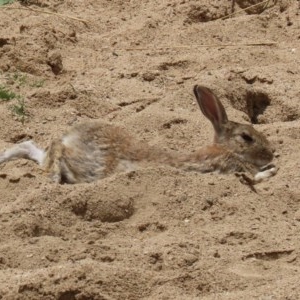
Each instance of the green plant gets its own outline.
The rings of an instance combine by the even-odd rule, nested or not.
[[[12,3],[16,0],[0,0],[0,6]]]
[[[0,87],[0,100],[4,101],[8,101],[17,97],[18,96],[14,93],[6,89],[5,87],[1,86]]]
[[[45,79],[36,79],[32,76],[28,76],[28,74],[19,72],[20,71],[16,71],[16,72],[8,74],[7,77],[7,78],[20,86],[24,86],[24,85],[38,88],[43,87],[46,81]]]
[[[22,74],[22,73],[17,72],[13,74],[13,80],[21,85],[25,85],[23,84],[27,83],[27,75]]]
[[[45,83],[45,79],[40,79],[42,80],[37,80],[30,84],[31,87],[37,87],[38,88],[43,87],[44,83]]]
[[[25,120],[25,118],[27,115],[25,104],[25,102],[23,98],[18,98],[17,101],[17,103],[12,105],[11,109],[14,115],[16,115],[18,117],[22,124],[24,124]]]
[[[16,115],[20,121],[24,124],[27,113],[24,100],[21,96],[16,94],[13,92],[9,91],[6,87],[2,86],[0,86],[0,101],[5,101],[7,102],[12,100],[15,99],[14,103],[10,106],[10,108],[14,115]],[[20,78],[24,78],[23,76]]]

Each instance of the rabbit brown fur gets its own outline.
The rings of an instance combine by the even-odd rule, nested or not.
[[[168,151],[147,145],[134,139],[122,129],[105,122],[88,122],[76,125],[66,132],[61,139],[55,139],[45,151],[39,148],[31,141],[20,143],[0,154],[0,163],[17,158],[25,158],[37,161],[50,176],[54,182],[63,183],[61,182],[72,183],[89,182],[106,177],[114,173],[124,171],[130,171],[142,166],[157,164],[163,164],[189,171],[190,170],[202,173],[216,171],[224,173],[233,172],[243,172],[251,175],[254,183],[275,175],[277,170],[275,166],[269,164],[273,158],[273,151],[268,141],[264,135],[255,130],[252,126],[229,121],[225,109],[219,100],[209,88],[196,85],[193,90],[202,113],[212,122],[215,132],[214,144],[189,154]]]

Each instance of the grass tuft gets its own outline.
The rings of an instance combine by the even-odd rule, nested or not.
[[[0,0],[0,6],[12,3],[16,0]]]
[[[14,115],[16,115],[23,125],[25,123],[25,119],[27,115],[26,107],[25,106],[25,102],[23,98],[18,98],[18,99],[17,103],[12,105],[11,108],[12,111]]]
[[[14,93],[6,89],[5,87],[1,86],[0,87],[0,100],[3,101],[9,101],[17,97],[18,96]]]
[[[2,86],[0,86],[0,103],[1,101],[5,101],[7,102],[12,100],[15,99],[12,104],[11,103],[10,109],[15,116],[20,120],[22,124],[24,124],[26,116],[28,115],[27,112],[24,99],[19,95],[15,94],[15,93],[10,91],[6,88]]]

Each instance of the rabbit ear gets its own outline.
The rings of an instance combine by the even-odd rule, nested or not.
[[[202,112],[212,123],[216,132],[217,133],[221,133],[222,129],[222,125],[228,122],[228,118],[225,109],[219,99],[213,93],[209,88],[203,86],[195,85],[194,88],[194,93],[198,103]]]

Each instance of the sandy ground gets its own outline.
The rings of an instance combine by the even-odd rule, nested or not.
[[[34,163],[21,160],[0,165],[0,299],[57,299],[61,300],[114,299],[258,299],[265,300],[282,299],[295,300],[300,298],[300,239],[299,145],[300,133],[300,97],[299,44],[300,37],[299,0],[269,2],[267,7],[259,6],[226,19],[221,19],[231,12],[232,1],[186,0],[101,0],[97,1],[85,0],[29,0],[26,7],[17,2],[0,11],[0,84],[24,99],[27,114],[24,124],[12,112],[12,106],[20,104],[17,99],[0,102],[1,125],[0,134],[0,150],[14,143],[31,138],[44,147],[73,124],[90,119],[102,119],[121,126],[140,139],[150,144],[175,150],[190,151],[211,142],[213,133],[210,123],[200,114],[191,89],[195,83],[210,86],[222,100],[230,117],[238,122],[253,122],[256,129],[266,134],[277,150],[275,161],[280,169],[276,176],[256,186],[257,194],[232,175],[186,173],[170,167],[160,166],[147,167],[131,173],[121,173],[91,184],[54,185]],[[260,1],[236,0],[235,11]],[[66,16],[43,14],[41,10],[52,11]],[[84,19],[85,23],[68,17]]]

